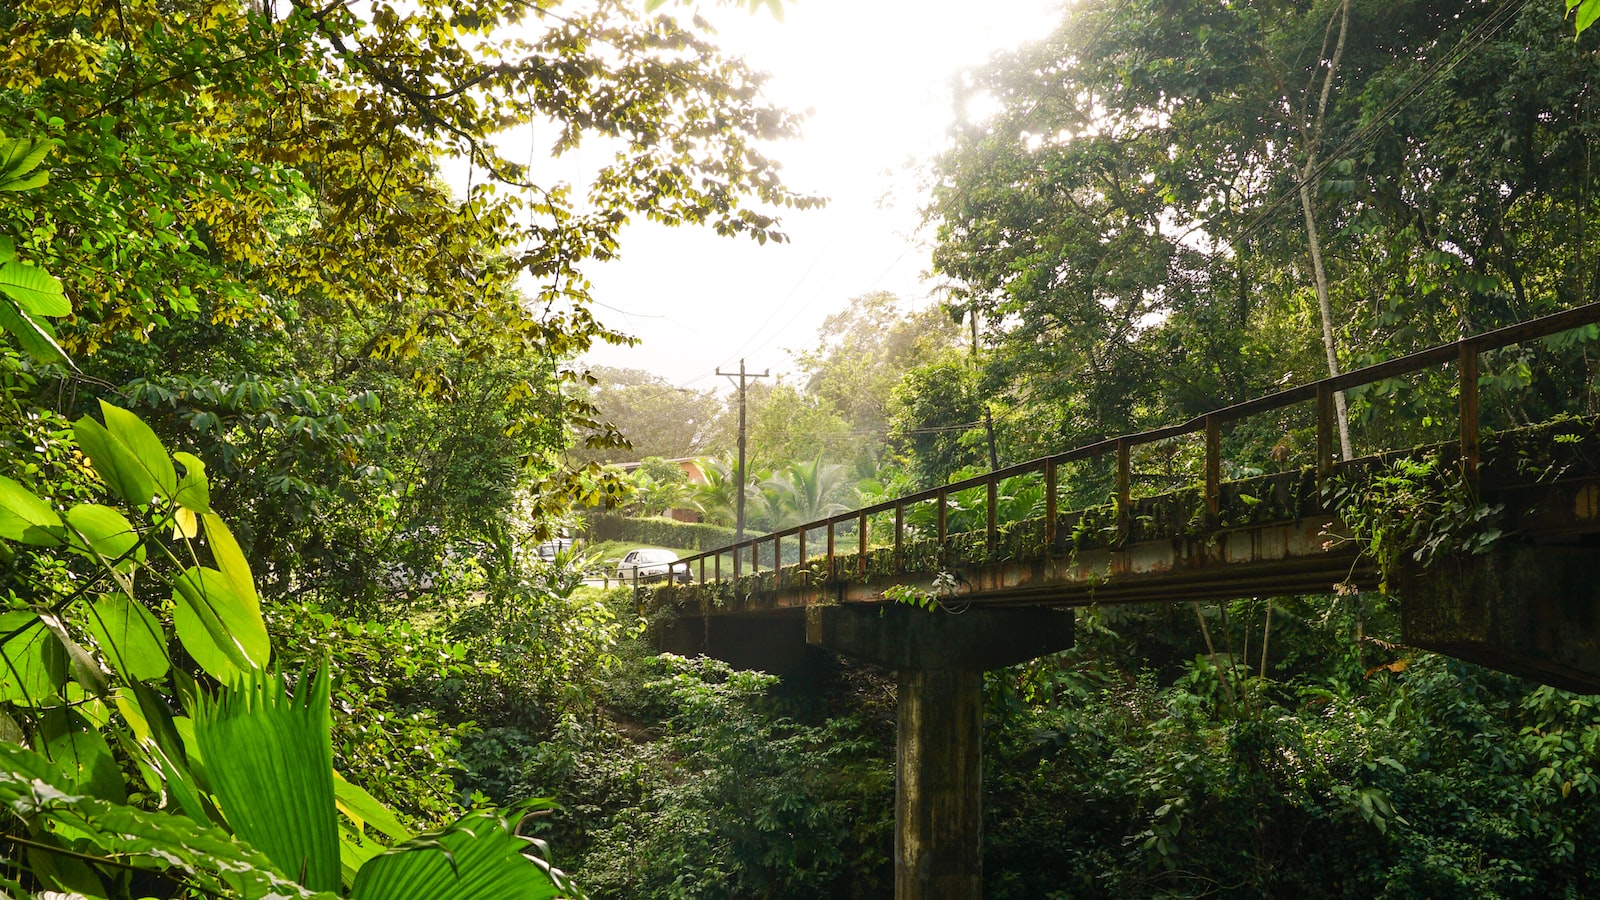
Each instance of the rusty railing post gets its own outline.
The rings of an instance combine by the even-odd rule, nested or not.
[[[991,473],[986,488],[986,547],[988,555],[992,556],[996,552],[998,541],[997,529],[998,501],[998,485],[995,476]]]
[[[1118,514],[1118,540],[1123,543],[1129,538],[1131,531],[1131,446],[1126,437],[1119,437],[1116,442],[1116,502]]]
[[[1047,547],[1053,547],[1057,529],[1058,503],[1058,468],[1054,459],[1050,458],[1045,462],[1044,469],[1045,491],[1045,509],[1046,523],[1045,530]]]
[[[1332,471],[1334,456],[1334,402],[1333,391],[1326,381],[1317,383],[1316,406],[1316,474],[1319,491],[1325,487],[1327,479]]]
[[[867,571],[868,529],[869,522],[867,512],[861,512],[859,516],[858,529],[858,577],[865,578]]]
[[[806,541],[808,529],[803,527],[799,530],[798,537],[798,568],[800,584],[805,585],[809,585],[809,580],[808,571],[806,568],[807,554]]]
[[[1214,415],[1206,415],[1205,422],[1205,497],[1208,514],[1214,522],[1219,513],[1221,472],[1220,465],[1220,423]]]
[[[1458,373],[1459,377],[1460,435],[1460,450],[1463,475],[1469,485],[1476,489],[1480,459],[1479,382],[1479,363],[1477,346],[1469,341],[1460,342]]]
[[[720,549],[714,557],[714,580],[719,583],[722,581],[721,571],[721,562],[722,552]]]
[[[836,577],[835,558],[835,522],[832,518],[827,521],[826,558],[826,578],[830,581]]]
[[[895,508],[894,531],[894,547],[895,571],[902,574],[905,570],[903,551],[904,540],[905,510],[903,502],[897,502]]]

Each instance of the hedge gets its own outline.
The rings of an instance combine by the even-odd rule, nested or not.
[[[604,514],[596,514],[588,518],[587,536],[592,542],[619,541],[682,549],[686,548],[702,551],[716,549],[735,542],[735,529],[702,523],[685,523],[662,517],[628,517]]]

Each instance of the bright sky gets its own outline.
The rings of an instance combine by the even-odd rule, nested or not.
[[[713,370],[737,369],[742,356],[752,371],[792,369],[789,351],[807,348],[826,315],[845,309],[850,298],[875,290],[893,291],[916,305],[930,302],[928,241],[917,234],[921,198],[910,164],[931,156],[943,142],[951,117],[949,82],[956,72],[983,62],[996,50],[1044,35],[1053,23],[1058,0],[793,0],[783,18],[705,3],[699,12],[717,25],[719,44],[771,75],[767,96],[790,109],[811,111],[801,140],[768,147],[768,156],[782,163],[785,182],[794,189],[831,198],[822,210],[787,211],[781,222],[792,243],[760,246],[750,239],[723,238],[706,228],[667,228],[648,223],[628,227],[620,236],[622,259],[590,270],[601,319],[643,340],[637,347],[600,349],[584,357],[586,363],[648,370],[684,387],[702,389],[726,384]]]

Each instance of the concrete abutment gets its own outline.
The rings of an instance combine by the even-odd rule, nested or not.
[[[1445,559],[1425,568],[1412,566],[1395,573],[1390,583],[1400,601],[1403,639],[1408,644],[1581,693],[1600,693],[1600,549],[1579,545],[1523,544],[1502,541],[1485,554],[1461,559]]]

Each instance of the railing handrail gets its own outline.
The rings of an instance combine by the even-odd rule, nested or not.
[[[1117,453],[1119,464],[1118,504],[1125,507],[1129,500],[1127,453],[1134,447],[1204,430],[1207,434],[1207,499],[1214,513],[1218,482],[1217,445],[1219,425],[1311,400],[1318,400],[1317,471],[1324,474],[1332,464],[1332,394],[1454,361],[1460,362],[1460,435],[1464,462],[1475,475],[1478,443],[1477,400],[1477,354],[1600,322],[1599,301],[1444,344],[1209,411],[1184,422],[1097,441],[1059,453],[996,469],[982,474],[769,533],[683,558],[683,564],[701,563],[702,583],[705,560],[716,560],[719,581],[721,557],[732,554],[737,576],[741,553],[749,549],[755,562],[762,544],[774,544],[774,568],[782,569],[781,542],[784,537],[799,538],[803,564],[805,535],[828,528],[828,570],[831,575],[834,561],[834,526],[890,511],[896,511],[896,549],[901,546],[904,508],[929,501],[944,501],[951,494],[982,487],[992,488],[1004,479],[1043,470],[1047,481],[1047,529],[1053,539],[1055,523],[1055,469],[1062,464]],[[991,502],[988,527],[990,542],[994,542],[994,516]],[[945,537],[943,516],[939,518],[941,542]],[[858,539],[862,549],[867,544],[864,531]]]

